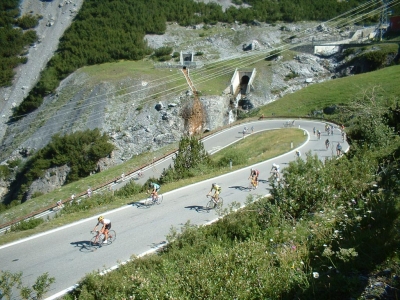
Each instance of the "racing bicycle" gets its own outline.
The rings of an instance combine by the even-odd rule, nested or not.
[[[152,205],[156,204],[158,205],[162,203],[163,199],[163,195],[161,194],[157,194],[156,198],[155,196],[154,198],[152,195],[144,201],[144,205],[148,207]]]
[[[211,198],[207,204],[206,207],[208,213],[211,209],[221,209],[223,205],[223,199],[220,195],[218,198],[218,199],[217,203],[215,199],[215,194],[214,196],[207,196],[207,198],[210,197],[212,197]]]
[[[113,230],[109,230],[108,233],[107,243],[103,243],[105,238],[105,235],[99,231],[97,230],[95,231],[91,231],[92,234],[96,234],[91,238],[89,245],[90,249],[93,251],[94,251],[103,246],[109,245],[113,243],[115,241],[116,237],[116,232]]]
[[[270,172],[271,174],[271,176],[269,180],[271,182],[279,182],[280,180],[280,175],[279,171],[274,170]]]
[[[248,189],[249,191],[254,190],[257,188],[257,181],[253,178],[252,178],[249,184]]]

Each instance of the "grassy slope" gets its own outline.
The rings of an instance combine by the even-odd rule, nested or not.
[[[261,108],[260,114],[263,113],[267,117],[272,115],[279,116],[307,116],[312,110],[320,110],[328,106],[335,104],[345,104],[361,94],[367,89],[376,88],[379,95],[383,95],[389,98],[400,97],[400,90],[399,86],[400,80],[400,65],[397,65],[379,70],[374,72],[366,73],[311,85],[310,86],[295,93],[287,95],[276,101]]]

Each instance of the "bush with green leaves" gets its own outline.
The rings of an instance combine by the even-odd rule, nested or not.
[[[159,58],[160,57],[169,56],[169,58],[173,50],[173,48],[171,47],[163,47],[156,49],[154,53],[155,57]]]
[[[10,195],[9,199],[24,201],[26,196],[26,192],[33,181],[43,176],[47,169],[67,165],[70,169],[65,182],[69,183],[85,177],[89,176],[91,172],[96,170],[99,159],[109,156],[114,147],[109,141],[109,137],[105,134],[101,134],[97,128],[93,130],[79,131],[64,136],[58,135],[53,136],[51,142],[32,156],[25,164],[10,187]]]
[[[28,29],[35,28],[38,24],[39,20],[39,16],[25,15],[16,20],[15,24],[25,30]]]
[[[51,285],[55,282],[55,278],[49,276],[48,272],[45,273],[37,277],[37,278],[32,286],[33,287],[23,286],[22,281],[23,273],[21,272],[13,273],[9,271],[0,270],[0,295],[1,299],[16,299],[13,294],[14,290],[19,290],[20,298],[23,299],[34,299],[41,300],[49,290]]]
[[[8,166],[4,165],[0,165],[0,179],[4,179],[3,180],[8,178],[9,177],[11,173]]]
[[[204,147],[204,144],[197,137],[193,136],[183,136],[180,141],[178,151],[173,159],[174,162],[173,167],[171,166],[162,173],[160,180],[163,183],[170,182],[185,178],[191,177],[204,171],[211,165],[211,160],[207,152]]]
[[[138,194],[145,191],[146,190],[145,186],[141,186],[132,180],[130,182],[126,184],[122,187],[114,192],[114,195],[117,197],[128,197],[133,195]]]
[[[28,220],[24,220],[11,226],[10,229],[11,232],[28,230],[36,227],[43,223],[45,221],[41,218],[32,218]]]
[[[94,194],[89,198],[84,198],[75,200],[66,204],[63,209],[58,211],[57,215],[61,216],[61,215],[84,211],[88,211],[92,209],[106,205],[110,203],[114,202],[117,196],[114,195],[110,192],[105,192],[101,194]]]

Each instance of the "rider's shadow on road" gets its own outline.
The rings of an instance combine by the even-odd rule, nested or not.
[[[138,202],[131,203],[132,205],[137,207],[138,208],[143,208],[141,209],[145,208],[147,208],[150,206],[148,205],[147,205],[143,202],[138,201]]]
[[[197,205],[193,205],[192,206],[188,206],[184,207],[187,208],[191,210],[195,210],[197,212],[208,212],[208,209],[204,206]]]
[[[127,205],[129,205],[139,208],[143,209],[145,208],[149,208],[149,205],[146,205],[146,202],[143,200],[140,201],[127,203],[129,204]]]
[[[245,191],[249,190],[248,189],[248,187],[240,186],[231,186],[228,188],[232,188],[242,191],[246,190]]]
[[[70,244],[74,246],[74,247],[78,247],[80,252],[89,253],[87,252],[92,252],[90,248],[90,241],[86,240],[82,241],[72,242]]]

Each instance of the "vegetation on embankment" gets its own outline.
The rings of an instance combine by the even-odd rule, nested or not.
[[[400,200],[399,193],[400,173],[400,137],[392,128],[400,126],[400,118],[395,118],[400,112],[399,106],[369,90],[361,97],[350,102],[342,110],[348,137],[351,141],[352,150],[341,158],[323,162],[311,155],[290,163],[279,183],[273,184],[272,199],[261,199],[209,226],[197,228],[188,222],[180,234],[172,229],[168,238],[169,244],[156,254],[136,259],[103,276],[96,273],[89,274],[82,279],[77,289],[71,292],[65,299],[119,299],[123,298],[154,299],[158,298],[197,299],[318,299],[322,297],[332,299],[365,299],[387,297],[395,299],[399,296],[400,283],[397,278],[400,273],[398,250],[400,238]],[[379,284],[375,284],[376,277],[379,273]],[[228,207],[223,214],[230,212]]]
[[[247,8],[230,7],[224,13],[221,7],[214,2],[206,3],[189,0],[167,0],[150,2],[143,0],[109,1],[89,0],[84,2],[74,21],[61,40],[58,49],[47,65],[38,82],[21,104],[14,112],[13,117],[18,118],[38,108],[42,103],[43,97],[53,92],[59,84],[60,81],[79,68],[88,65],[99,64],[121,60],[139,60],[152,53],[144,39],[145,34],[162,34],[166,30],[166,21],[177,22],[183,26],[193,25],[201,23],[210,24],[215,24],[219,21],[229,23],[236,21],[243,23],[250,23],[256,21],[273,23],[278,20],[290,22],[304,20],[328,20],[343,12],[350,10],[363,2],[355,0],[338,2],[334,0],[311,3],[305,0],[298,1],[295,6],[289,1],[282,1],[278,2],[257,0],[247,1],[251,6]]]
[[[99,160],[110,155],[114,147],[109,141],[108,135],[99,133],[101,132],[97,129],[92,130],[80,131],[62,136],[58,135],[54,135],[50,143],[45,147],[35,153],[21,166],[15,165],[18,161],[10,162],[9,168],[18,166],[17,175],[10,188],[10,192],[5,198],[9,200],[0,204],[0,211],[20,204],[26,201],[29,188],[33,181],[44,176],[46,171],[51,168],[66,166],[70,169],[66,178],[67,183],[73,182],[86,177],[96,170]]]

